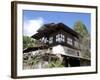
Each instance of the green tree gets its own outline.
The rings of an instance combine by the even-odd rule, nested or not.
[[[85,23],[84,25],[81,21],[77,21],[74,26],[74,30],[82,36],[81,41],[81,42],[82,56],[85,58],[90,58],[90,35],[87,29]]]
[[[33,47],[35,44],[36,40],[28,36],[23,36],[23,49],[30,47]]]
[[[74,26],[74,30],[80,34],[82,37],[83,35],[83,37],[88,35],[88,31],[85,25],[85,23],[84,25],[81,21],[77,21]]]

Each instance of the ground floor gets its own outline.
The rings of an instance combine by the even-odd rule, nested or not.
[[[59,55],[45,53],[45,54],[34,55],[30,55],[30,58],[29,56],[25,58],[24,56],[23,65],[23,69],[32,69],[47,68],[54,68],[57,67],[55,68],[60,67],[75,67],[86,66],[90,66],[91,65],[91,61],[86,59],[79,58],[63,55],[59,54]]]
[[[30,69],[47,68],[62,67],[75,67],[86,66],[90,66],[91,64],[91,60],[89,59],[82,58],[81,53],[79,50],[72,49],[64,46],[58,45],[59,46],[55,46],[51,48],[47,49],[43,49],[35,50],[33,52],[33,49],[29,50],[30,49],[26,50],[26,51],[23,55],[23,69]]]

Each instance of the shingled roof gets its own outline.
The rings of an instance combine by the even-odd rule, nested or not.
[[[38,39],[39,39],[39,38],[52,33],[55,32],[59,31],[60,30],[64,30],[64,31],[69,33],[73,35],[74,36],[79,37],[80,35],[72,29],[70,28],[66,25],[62,23],[56,23],[58,24],[52,23],[48,23],[50,24],[46,24],[42,26],[38,31],[37,29],[37,33],[32,36],[33,38]]]

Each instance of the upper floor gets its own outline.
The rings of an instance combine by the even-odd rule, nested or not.
[[[50,47],[60,44],[71,48],[77,49],[81,49],[80,46],[81,48],[81,44],[80,35],[70,28],[62,23],[55,24],[51,23],[53,24],[44,25],[45,27],[37,31],[39,32],[32,36],[32,37],[40,41],[41,42],[46,44]]]

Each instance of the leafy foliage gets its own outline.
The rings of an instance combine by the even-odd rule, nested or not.
[[[87,29],[85,23],[84,25],[81,21],[77,21],[74,26],[74,30],[82,36],[81,40],[82,50],[82,54],[84,58],[90,58],[90,35]]]
[[[41,68],[55,68],[55,67],[64,67],[63,61],[60,60],[56,55],[53,57],[49,55],[47,56],[45,53],[41,54],[41,52],[39,52],[38,54],[32,55],[32,53],[30,53],[31,55],[28,55],[26,56],[24,55],[24,59],[23,59],[25,65],[24,65],[24,69],[25,69],[25,67],[27,67],[28,66],[31,69],[39,68],[41,64]],[[48,57],[48,60],[47,61],[44,60],[44,57]],[[46,64],[45,62],[47,62]],[[40,63],[42,63],[40,64]],[[28,58],[27,57],[28,57]],[[27,58],[27,59],[26,58]]]
[[[36,40],[28,36],[23,36],[23,49],[30,47],[33,47],[35,45],[36,41]]]
[[[57,59],[56,61],[50,61],[48,66],[49,68],[56,67],[64,67],[64,66],[61,60]]]
[[[77,21],[74,26],[74,30],[80,34],[82,36],[87,36],[88,35],[88,31],[85,25],[85,23],[84,25],[81,21]]]

